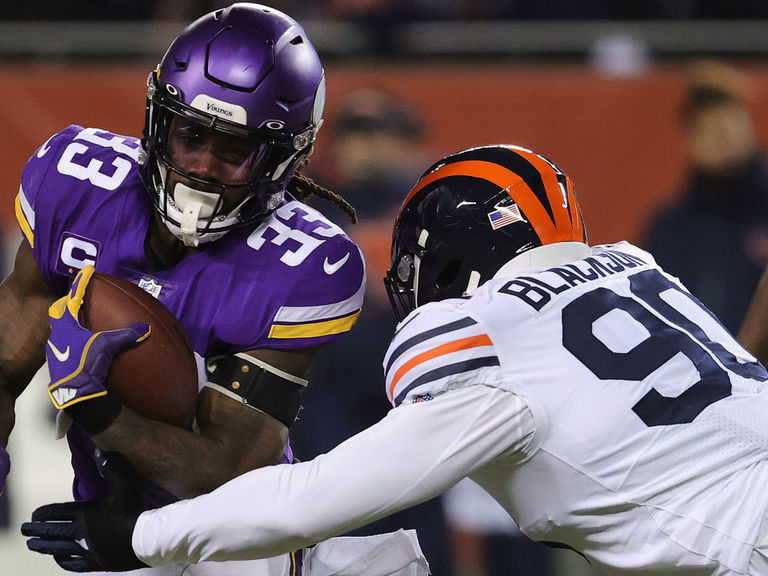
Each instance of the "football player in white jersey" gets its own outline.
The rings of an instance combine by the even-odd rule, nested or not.
[[[466,150],[440,160],[423,175],[404,202],[394,228],[391,269],[386,280],[396,313],[404,315],[384,360],[388,395],[394,407],[383,420],[312,461],[250,471],[207,495],[138,514],[125,503],[54,504],[38,509],[23,529],[33,550],[88,559],[104,569],[129,557],[138,566],[174,562],[267,557],[329,538],[440,494],[467,476],[490,492],[533,540],[573,548],[606,575],[768,575],[768,385],[768,373],[677,280],[659,268],[650,254],[626,242],[590,247],[571,180],[547,158],[516,146],[488,146]]]

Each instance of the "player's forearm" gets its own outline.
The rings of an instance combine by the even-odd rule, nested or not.
[[[247,473],[206,496],[142,514],[134,530],[133,548],[141,560],[151,565],[182,561],[221,560],[266,557],[307,546],[345,532],[435,496],[509,448],[521,434],[515,416],[520,400],[510,401],[511,394],[488,388],[449,392],[430,402],[395,409],[378,424],[348,440],[328,453],[308,462],[267,468]]]
[[[244,434],[236,438],[231,434],[218,431],[209,427],[200,434],[163,423],[146,419],[129,410],[124,408],[117,420],[103,432],[92,437],[101,450],[122,452],[137,471],[148,480],[181,498],[189,498],[209,492],[242,473],[255,468],[278,463],[285,448],[285,438],[266,424],[257,434]]]
[[[0,285],[0,316],[3,320],[5,330],[0,331],[0,444],[5,445],[15,421],[14,410],[15,401],[25,389],[45,360],[45,347],[50,328],[48,322],[47,308],[55,298],[43,281],[30,247],[26,242],[22,242],[18,251],[13,272]]]
[[[43,362],[44,358],[43,353],[44,339],[36,346],[30,343],[26,345],[8,342],[8,335],[0,336],[0,445],[7,446],[8,439],[15,422],[15,401],[27,386]],[[37,344],[38,338],[32,340]],[[2,307],[0,307],[0,316],[2,313]]]

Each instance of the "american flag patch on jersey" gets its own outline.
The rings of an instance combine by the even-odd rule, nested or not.
[[[492,212],[487,214],[493,230],[505,226],[514,222],[525,221],[516,203],[512,205],[498,208]]]

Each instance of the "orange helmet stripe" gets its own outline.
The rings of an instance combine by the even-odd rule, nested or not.
[[[521,155],[537,169],[541,176],[550,205],[555,218],[555,226],[557,230],[557,240],[549,241],[566,241],[570,240],[583,241],[584,237],[581,221],[572,181],[551,163],[541,156],[531,151],[518,148],[509,148],[513,151]],[[558,179],[558,173],[562,174],[565,181],[565,190],[561,188]]]
[[[571,224],[566,202],[558,182],[557,173],[550,163],[546,161],[539,155],[525,150],[518,149],[513,150],[522,156],[536,168],[541,176],[544,186],[545,192],[555,219],[555,225],[556,229],[570,228]]]
[[[404,207],[411,198],[426,186],[440,179],[452,176],[464,176],[480,178],[491,182],[506,190],[519,206],[536,230],[543,243],[546,244],[570,239],[570,233],[567,238],[561,238],[562,232],[557,230],[554,223],[544,207],[530,188],[520,176],[514,172],[495,163],[483,161],[471,160],[455,162],[443,165],[424,177],[419,182],[411,191],[403,205]]]
[[[579,204],[576,198],[574,186],[572,180],[566,176],[568,195],[570,206],[570,213],[573,221],[572,228],[575,236],[574,241],[586,242],[588,240],[585,236],[585,228],[582,220],[582,216]]]

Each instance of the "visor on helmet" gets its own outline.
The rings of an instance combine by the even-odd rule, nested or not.
[[[201,178],[206,178],[217,184],[241,186],[262,176],[264,172],[264,159],[270,146],[242,136],[237,136],[208,127],[188,118],[176,117],[171,120],[168,130],[167,143],[162,159],[179,172],[197,175]]]

